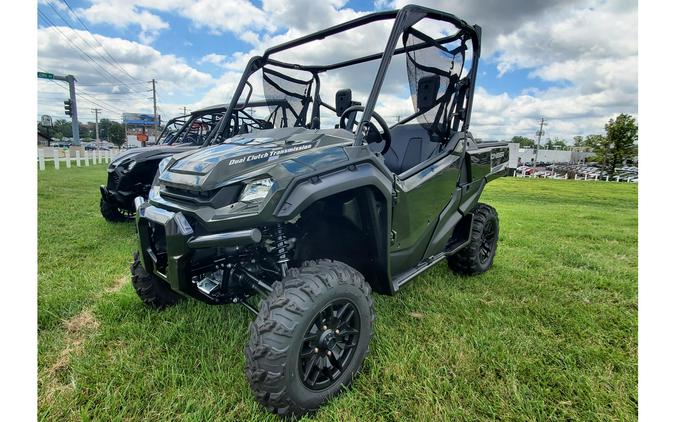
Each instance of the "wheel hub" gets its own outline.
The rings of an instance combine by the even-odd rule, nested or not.
[[[319,342],[319,349],[332,349],[336,344],[338,340],[336,334],[332,329],[328,329],[323,332],[320,337]]]
[[[356,306],[348,300],[337,300],[330,303],[315,316],[305,334],[299,357],[299,365],[300,377],[304,385],[310,389],[315,390],[325,389],[335,383],[349,365],[355,353],[359,338],[360,330],[360,318]]]

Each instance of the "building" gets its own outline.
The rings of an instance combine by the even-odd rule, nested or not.
[[[572,148],[572,150],[554,150],[540,149],[537,158],[537,162],[544,163],[566,164],[583,162],[596,155],[592,152],[578,148]],[[535,148],[520,148],[519,143],[509,143],[509,168],[516,168],[522,165],[529,164],[533,164],[535,160]]]

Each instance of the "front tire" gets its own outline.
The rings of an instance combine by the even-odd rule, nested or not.
[[[341,262],[329,260],[306,261],[301,268],[292,268],[281,282],[275,282],[271,293],[262,302],[256,319],[251,323],[249,345],[245,348],[246,362],[246,374],[253,392],[259,403],[273,413],[286,416],[299,417],[314,410],[345,388],[349,386],[359,370],[368,352],[374,318],[374,310],[370,287],[358,271]]]
[[[473,222],[469,244],[455,254],[447,258],[449,268],[455,273],[463,275],[478,275],[488,270],[492,265],[496,252],[499,233],[499,221],[497,211],[492,207],[485,204],[479,203],[473,211]]]
[[[141,264],[139,257],[139,252],[134,252],[134,260],[131,266],[131,278],[132,284],[139,298],[148,306],[155,309],[160,310],[178,303],[183,299],[178,293],[173,291],[165,281],[152,274],[148,273]]]
[[[127,212],[122,210],[109,202],[104,198],[100,198],[100,211],[102,215],[107,221],[112,222],[121,222],[130,221],[133,216],[133,214]]]

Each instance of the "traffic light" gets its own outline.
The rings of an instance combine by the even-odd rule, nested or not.
[[[65,113],[67,116],[72,116],[72,101],[69,99],[64,101],[64,105]]]

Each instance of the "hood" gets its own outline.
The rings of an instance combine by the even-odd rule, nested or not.
[[[195,146],[171,146],[163,145],[161,146],[154,146],[130,149],[120,153],[114,157],[110,164],[109,168],[114,168],[123,163],[131,160],[140,161],[144,161],[150,159],[157,159],[166,156],[176,154],[195,149]]]
[[[318,130],[299,128],[282,128],[278,129],[263,130],[230,138],[227,143],[204,148],[194,152],[174,156],[169,164],[164,169],[158,178],[165,184],[188,188],[192,190],[209,190],[239,179],[245,175],[290,161],[296,161],[298,165],[310,167],[315,160],[307,158],[318,154],[322,156],[324,164],[327,159],[347,159],[342,148],[331,148],[335,151],[329,152],[327,147],[335,147],[353,142],[353,134],[342,129]]]

